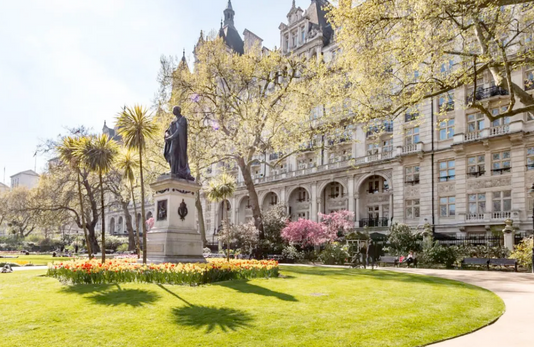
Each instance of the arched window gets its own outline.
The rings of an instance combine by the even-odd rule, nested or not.
[[[122,233],[123,229],[123,217],[119,217],[118,222],[117,231],[118,233]]]

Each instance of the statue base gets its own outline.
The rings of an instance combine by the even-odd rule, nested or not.
[[[170,175],[162,175],[151,186],[154,192],[155,214],[155,220],[154,227],[147,234],[147,262],[152,263],[207,262],[203,256],[203,245],[200,233],[198,232],[197,225],[196,197],[201,187],[199,184],[187,180],[175,178]]]

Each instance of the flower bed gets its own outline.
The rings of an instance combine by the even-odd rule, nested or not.
[[[253,260],[232,260],[228,262],[218,259],[210,259],[208,263],[151,264],[147,265],[138,264],[133,259],[113,259],[103,263],[94,260],[78,260],[49,264],[47,275],[58,279],[63,282],[75,284],[97,284],[135,282],[171,284],[178,285],[195,285],[235,279],[247,279],[261,277],[278,277],[278,262],[266,260],[261,261]]]

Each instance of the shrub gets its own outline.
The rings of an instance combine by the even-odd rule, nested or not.
[[[280,254],[282,251],[286,243],[282,237],[281,232],[286,226],[289,217],[286,211],[286,207],[282,205],[275,205],[263,213],[264,238],[261,242],[261,246],[264,253],[271,254]]]
[[[293,260],[299,262],[297,261],[302,261],[304,258],[304,252],[300,251],[300,253],[297,248],[291,245],[287,245],[282,251],[282,255],[284,259]]]
[[[435,242],[433,245],[424,249],[421,255],[418,259],[418,262],[423,265],[441,264],[448,268],[452,268],[457,260],[457,253],[453,247],[442,246]]]
[[[128,243],[125,243],[121,244],[121,245],[117,247],[117,252],[122,253],[128,252],[129,248],[129,244]]]
[[[348,246],[337,243],[327,244],[324,250],[319,253],[318,259],[325,264],[330,265],[339,264],[343,264],[348,260],[350,256],[348,252]]]
[[[421,245],[422,235],[418,233],[414,233],[408,225],[396,223],[390,227],[390,233],[388,239],[389,244],[387,249],[389,253],[395,256],[407,255],[410,251],[419,252],[421,251]]]
[[[517,260],[520,265],[526,268],[532,269],[532,259],[533,237],[524,238],[515,248],[510,257]]]

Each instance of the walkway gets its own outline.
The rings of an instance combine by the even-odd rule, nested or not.
[[[515,273],[491,271],[466,271],[423,269],[394,269],[390,270],[440,277],[472,284],[492,291],[502,298],[506,306],[505,314],[493,324],[473,333],[432,345],[442,347],[464,347],[468,346],[501,347],[505,346],[516,347],[534,347],[534,274],[526,273]]]

